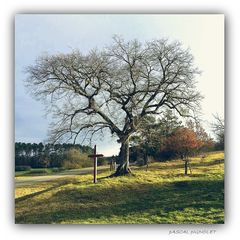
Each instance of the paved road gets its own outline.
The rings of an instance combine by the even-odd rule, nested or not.
[[[15,187],[28,185],[32,185],[37,183],[49,181],[54,180],[59,178],[63,178],[70,177],[92,173],[93,169],[91,168],[86,168],[82,169],[77,169],[64,171],[56,174],[40,176],[30,176],[16,177],[15,180]],[[97,168],[100,170],[110,169],[109,168],[108,166],[101,166]]]

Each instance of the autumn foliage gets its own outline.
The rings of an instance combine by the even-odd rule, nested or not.
[[[183,158],[187,158],[190,154],[201,147],[203,143],[199,138],[198,140],[197,134],[192,130],[188,128],[184,127],[183,128],[179,128],[174,131],[170,136],[166,138],[165,145],[165,151],[171,152]]]

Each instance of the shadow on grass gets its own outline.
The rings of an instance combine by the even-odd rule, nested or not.
[[[172,223],[172,218],[176,218],[187,209],[193,212],[183,215],[183,219],[178,223],[186,223],[186,217],[188,223],[196,223],[223,223],[223,217],[219,216],[223,213],[224,205],[224,193],[223,195],[224,183],[220,180],[206,181],[194,180],[189,181],[181,181],[167,184],[155,183],[150,183],[142,184],[142,183],[118,185],[105,187],[98,185],[85,188],[75,188],[62,190],[56,193],[48,200],[46,205],[38,205],[38,201],[34,199],[34,207],[32,211],[27,211],[16,215],[16,223],[49,223],[74,222],[87,222],[92,221],[105,220],[109,223],[115,223],[108,220],[112,218],[123,219],[128,224],[128,217],[136,215],[140,217],[147,215],[148,217],[155,216],[155,221],[153,218],[151,223]],[[36,196],[34,194],[21,201],[31,201],[30,197]],[[52,189],[46,189],[45,192]],[[188,219],[192,216],[192,220]]]
[[[222,163],[224,163],[224,159],[215,159],[215,160],[207,162],[201,161],[203,162],[198,163],[194,163],[194,161],[191,162],[191,166],[196,167],[205,166],[209,166],[218,165]]]
[[[224,159],[217,159],[210,161],[206,161],[206,163],[203,159],[201,162],[194,162],[194,160],[190,161],[191,167],[200,167],[217,165],[223,163],[224,163]],[[150,165],[148,169],[149,170],[169,170],[184,169],[184,161],[182,161],[182,164],[173,164],[166,166],[165,165],[163,166],[158,167],[152,166]]]
[[[69,182],[65,182],[65,181],[59,184],[56,184],[53,186],[49,188],[47,188],[43,190],[39,191],[26,195],[25,195],[21,197],[16,198],[15,201],[16,204],[25,200],[27,200],[39,195],[44,194],[42,193],[46,193],[51,191],[62,186],[69,184]]]

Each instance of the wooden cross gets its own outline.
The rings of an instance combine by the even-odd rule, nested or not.
[[[94,145],[94,151],[92,155],[88,155],[88,157],[93,158],[94,162],[94,165],[93,178],[94,176],[93,181],[95,184],[97,181],[97,158],[99,157],[103,157],[103,154],[97,154],[96,151],[96,145]]]

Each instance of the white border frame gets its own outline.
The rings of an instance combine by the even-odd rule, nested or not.
[[[238,156],[239,110],[238,102],[239,98],[239,82],[240,82],[238,70],[239,61],[238,57],[240,40],[239,35],[240,20],[237,1],[229,0],[228,1],[222,0],[215,1],[203,0],[197,2],[190,0],[170,0],[166,1],[150,0],[141,0],[135,1],[123,0],[119,1],[107,0],[96,0],[80,1],[70,0],[66,1],[60,0],[44,0],[40,1],[22,0],[8,0],[3,2],[0,11],[0,31],[1,35],[0,56],[2,74],[0,82],[0,108],[1,112],[0,116],[1,132],[1,163],[0,174],[1,182],[0,219],[1,239],[8,240],[22,239],[26,240],[31,239],[57,239],[59,240],[68,238],[81,239],[87,238],[104,239],[133,239],[158,239],[162,238],[167,239],[189,239],[198,238],[211,239],[224,239],[235,238],[240,235],[238,230],[240,221],[240,200],[238,179],[239,181],[240,160]],[[14,16],[18,13],[225,13],[225,19],[225,94],[226,147],[226,151],[225,206],[225,225],[123,225],[96,225],[92,226],[86,225],[14,225],[14,171],[14,114]],[[216,233],[194,234],[183,232],[183,230],[216,230]],[[169,230],[181,230],[180,233],[169,234]]]

